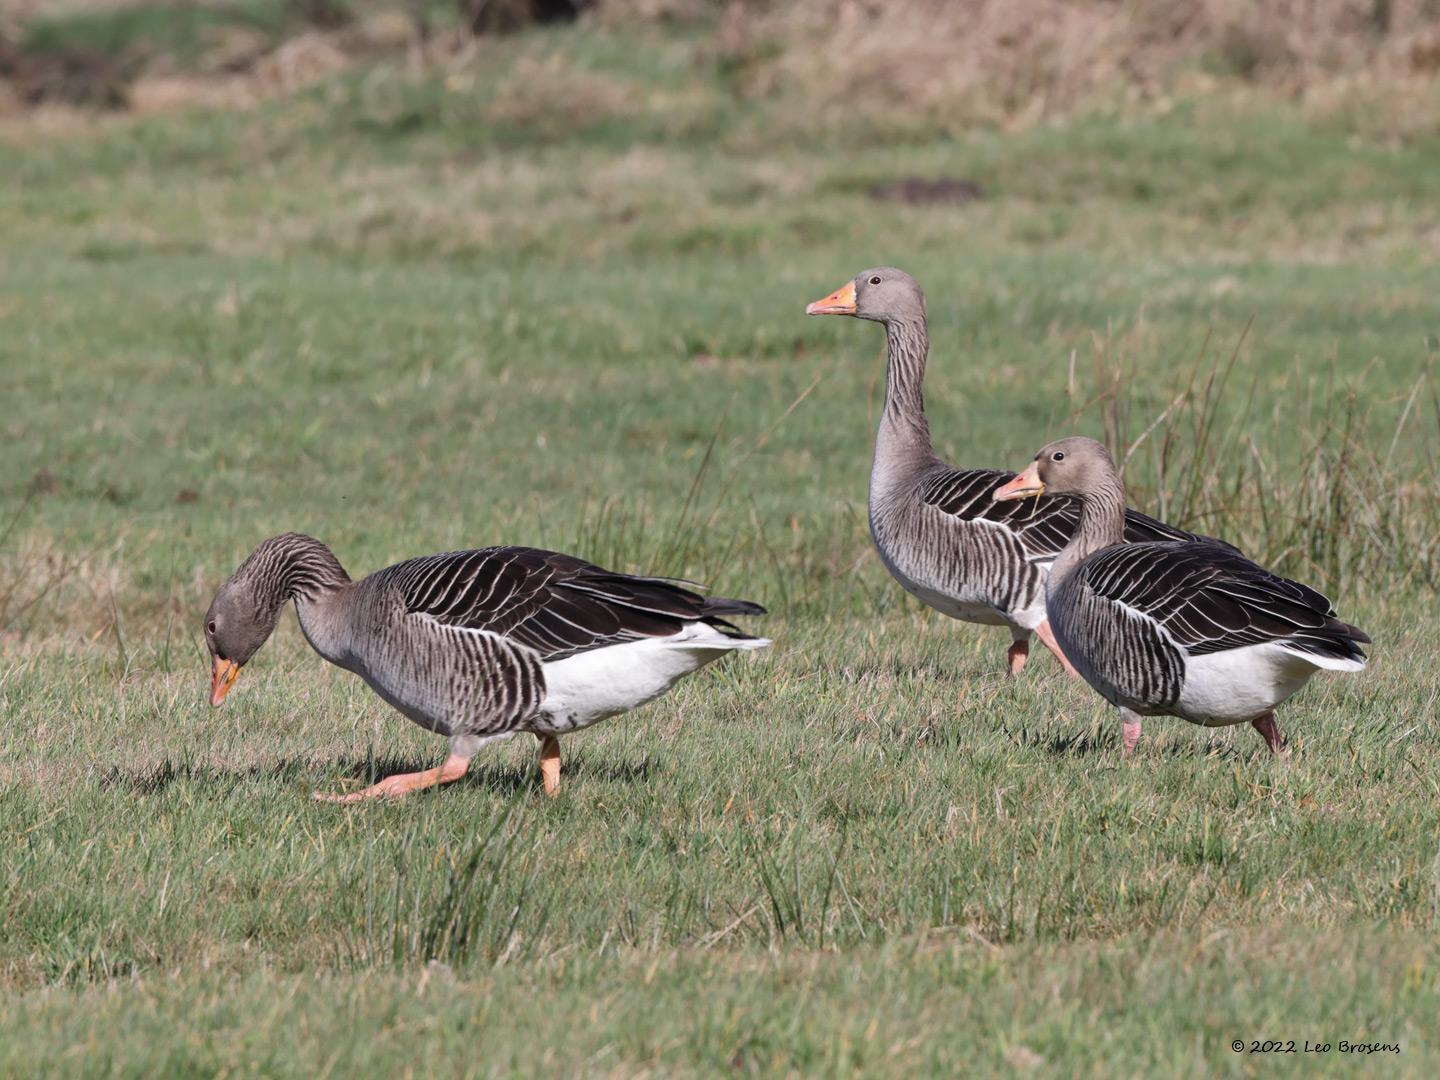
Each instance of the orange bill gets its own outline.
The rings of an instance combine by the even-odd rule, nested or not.
[[[855,284],[852,280],[822,299],[811,303],[805,309],[806,315],[828,315],[835,314],[854,315],[856,310]]]
[[[212,691],[210,699],[212,706],[220,706],[238,676],[241,665],[215,655],[212,665]]]
[[[997,501],[1011,501],[1040,496],[1044,493],[1044,485],[1038,475],[1038,463],[1032,462],[1025,470],[993,492],[992,498]]]

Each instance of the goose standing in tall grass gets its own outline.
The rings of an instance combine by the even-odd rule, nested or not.
[[[1009,673],[1018,675],[1028,659],[1030,634],[1034,632],[1071,674],[1076,675],[1045,619],[1044,583],[1051,564],[1073,534],[1079,519],[1078,503],[1065,497],[1046,497],[1024,508],[994,502],[989,493],[1014,474],[999,469],[956,469],[935,456],[922,393],[928,354],[928,325],[924,293],[914,279],[895,267],[865,270],[832,294],[807,306],[808,315],[847,315],[884,324],[887,336],[887,373],[884,406],[876,437],[868,498],[868,516],[874,543],[887,570],[910,593],[945,615],[968,622],[1009,627],[1013,639],[1007,655]],[[1129,541],[1194,540],[1198,538],[1133,510],[1124,516],[1124,536]]]
[[[315,797],[345,804],[380,796],[396,796],[459,779],[482,744],[529,730],[539,739],[543,790],[553,795],[561,773],[557,738],[654,700],[682,677],[732,651],[763,648],[770,641],[744,634],[726,620],[731,616],[765,614],[763,607],[747,601],[704,597],[670,580],[611,572],[572,556],[523,547],[493,547],[410,559],[353,582],[329,548],[312,537],[289,532],[263,541],[218,591],[206,615],[204,633],[212,659],[212,705],[220,706],[242,668],[270,636],[286,603],[293,600],[304,636],[323,658],[362,677],[382,699],[419,725],[448,737],[450,754],[439,768],[390,776],[361,792]]]
[[[1124,754],[1132,752],[1141,734],[1141,715],[1173,715],[1206,727],[1251,723],[1275,755],[1289,756],[1273,710],[1300,690],[1318,670],[1359,672],[1367,661],[1360,647],[1371,640],[1362,630],[1340,620],[1329,600],[1309,586],[1274,575],[1230,549],[1208,542],[1125,543],[1125,489],[1109,452],[1095,440],[1075,436],[1046,445],[1027,468],[993,492],[995,501],[1012,502],[1054,494],[1075,495],[1081,506],[1079,526],[1052,568],[1047,585],[1047,614],[1059,645],[1087,682],[1122,712]]]

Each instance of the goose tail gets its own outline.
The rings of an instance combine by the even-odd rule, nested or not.
[[[767,609],[756,603],[739,599],[716,597],[705,597],[701,610],[701,620],[723,633],[732,643],[731,647],[753,649],[768,646],[771,640],[747,634],[728,620],[728,616],[759,616],[767,614]]]

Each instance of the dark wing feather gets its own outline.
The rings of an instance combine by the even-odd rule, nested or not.
[[[1192,654],[1213,653],[1266,642],[1281,642],[1312,654],[1363,661],[1359,645],[1370,641],[1364,632],[1338,619],[1329,599],[1306,585],[1274,575],[1227,547],[1200,541],[1116,545],[1089,557],[1074,572],[1083,588],[1094,595],[1142,613],[1161,625],[1172,640]]]
[[[613,644],[678,633],[687,622],[704,621],[740,636],[722,615],[763,613],[764,609],[744,601],[712,600],[667,579],[637,577],[608,571],[572,556],[530,548],[498,547],[427,556],[395,565],[375,576],[399,593],[407,613],[427,616],[447,625],[495,633],[535,650],[546,661]]]
[[[1032,499],[998,502],[992,498],[993,492],[1017,474],[1002,470],[976,469],[948,469],[934,475],[920,488],[920,499],[944,513],[963,521],[983,521],[1009,530],[1019,542],[1028,561],[1046,561],[1055,558],[1069,541],[1079,523],[1079,501],[1067,495],[1045,495]],[[1199,541],[1238,551],[1226,542],[1180,530],[1135,510],[1126,510],[1126,541],[1133,543],[1164,541]]]
[[[1014,472],[983,469],[951,469],[935,474],[922,487],[919,494],[922,501],[961,521],[986,522],[1006,529],[1018,540],[1026,558],[1033,561],[1052,560],[1067,544],[1078,523],[1078,504],[1068,498],[1051,496],[1015,501],[997,502],[992,497],[995,490],[1014,477]]]
[[[1184,542],[1199,542],[1213,545],[1238,555],[1241,550],[1224,540],[1206,535],[1193,533],[1177,528],[1155,518],[1132,509],[1127,508],[1125,538],[1128,543],[1144,543],[1169,541]]]

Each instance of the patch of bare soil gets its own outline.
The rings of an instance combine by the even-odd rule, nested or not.
[[[874,185],[869,192],[871,198],[877,201],[898,202],[913,205],[945,204],[962,205],[981,199],[984,194],[979,184],[969,180],[949,178],[930,179],[906,177]]]
[[[6,97],[19,106],[32,106],[53,102],[100,108],[121,108],[128,104],[130,85],[142,66],[143,60],[133,52],[113,55],[96,50],[72,47],[30,53],[4,37],[0,37],[0,83],[5,89],[0,101]]]

